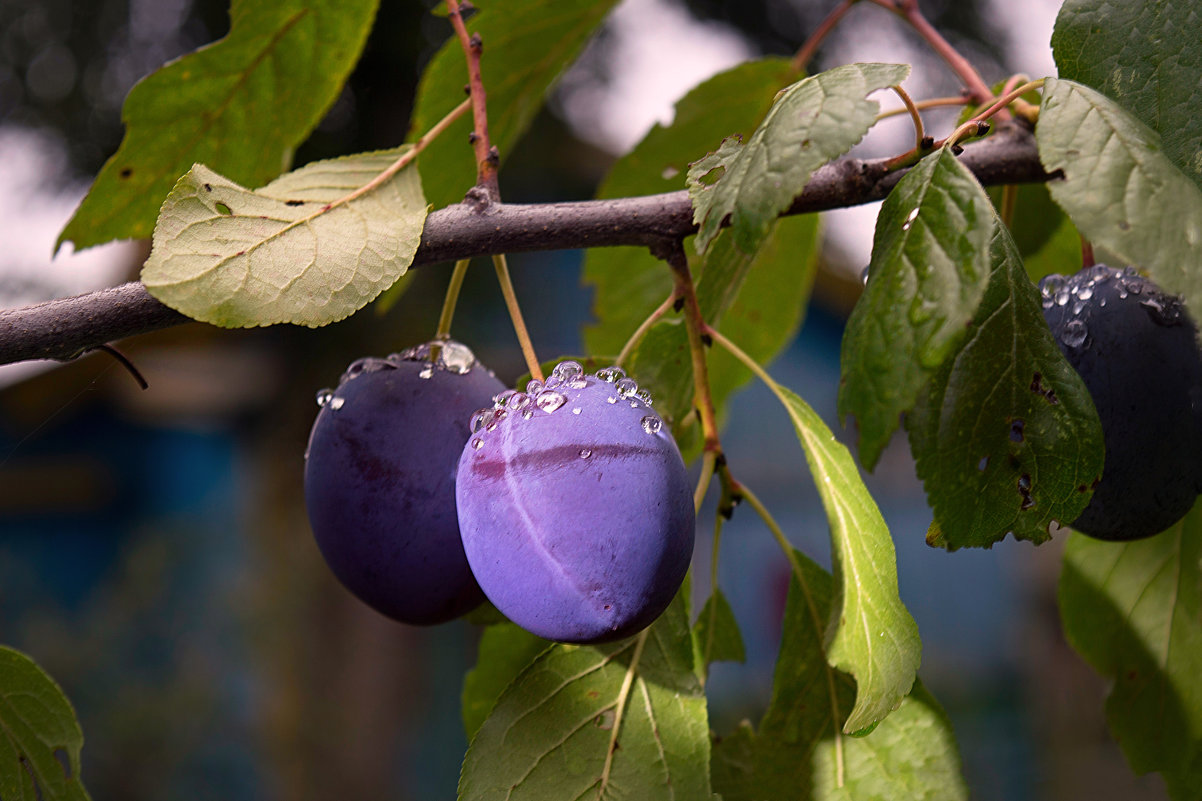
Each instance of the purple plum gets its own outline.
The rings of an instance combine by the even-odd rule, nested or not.
[[[1105,448],[1104,470],[1087,507],[1071,525],[1075,529],[1098,539],[1124,541],[1151,536],[1170,527],[1188,512],[1202,488],[1202,361],[1195,324],[1180,301],[1131,268],[1122,270],[1097,264],[1071,276],[1049,275],[1040,282],[1044,314],[1062,352],[1087,386],[1101,421]]]
[[[448,341],[418,346],[386,358],[363,358],[349,365],[336,390],[322,390],[317,397],[321,408],[314,424],[306,454],[305,483],[306,504],[315,539],[332,572],[352,593],[380,612],[402,622],[423,625],[441,623],[464,614],[482,602],[483,596],[465,558],[455,510],[455,475],[460,453],[469,437],[468,423],[472,412],[505,388],[462,344]]]
[[[586,376],[577,362],[560,362],[544,384],[532,380],[524,392],[507,393],[472,419],[473,435],[462,451],[456,488],[460,528],[468,560],[486,596],[512,621],[540,637],[561,642],[596,643],[627,637],[650,624],[666,609],[682,583],[692,557],[695,521],[692,492],[682,457],[666,425],[650,406],[651,398],[616,366]]]

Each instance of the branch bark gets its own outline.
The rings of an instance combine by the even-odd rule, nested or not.
[[[651,196],[563,203],[527,204],[494,203],[480,193],[470,193],[465,202],[433,212],[428,218],[413,267],[493,254],[616,246],[645,246],[686,236],[695,231],[688,193],[681,191]],[[108,342],[189,322],[187,318],[151,297],[139,281],[112,288],[21,308],[0,311],[0,365],[34,359],[69,360]],[[799,214],[858,205],[884,198],[905,172],[886,170],[886,159],[868,160],[845,158],[821,167],[787,213]],[[961,160],[984,185],[1039,182],[1048,180],[1029,129],[1009,123],[985,139],[965,146]]]

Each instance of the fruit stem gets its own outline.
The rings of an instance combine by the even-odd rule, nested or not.
[[[464,280],[470,259],[463,259],[456,262],[456,263],[449,281],[436,331],[435,338],[441,340],[448,338],[458,299]]]
[[[446,0],[449,19],[464,51],[469,81],[468,88],[473,115],[474,127],[470,140],[474,149],[478,170],[477,185],[486,190],[491,201],[500,201],[497,173],[498,157],[490,142],[487,119],[486,93],[482,79],[480,64],[483,47],[482,39],[478,33],[469,35],[465,25],[459,0]]]
[[[678,298],[677,294],[674,290],[638,327],[626,342],[615,360],[615,364],[622,366],[630,357],[634,349],[645,336],[652,326],[668,312],[672,309]]]
[[[826,622],[820,617],[796,551],[763,503],[750,489],[736,481],[724,467],[724,480],[728,481],[733,491],[746,501],[757,513],[782,549],[803,594],[816,637],[821,641],[826,628]],[[836,786],[840,787],[844,785],[845,772],[842,733],[840,721],[842,717],[839,708],[834,671],[824,658],[829,700],[832,710],[832,720],[836,757]]]
[[[791,62],[792,68],[799,73],[805,70],[812,59],[821,43],[829,35],[858,0],[842,0],[815,29],[794,56]]]
[[[502,293],[526,364],[532,378],[542,381],[546,380],[536,355],[530,337],[522,315],[510,276],[505,255],[496,253],[492,258]]]
[[[707,490],[714,474],[717,458],[717,454],[713,451],[706,451],[703,455],[700,475],[694,493],[694,507],[695,513],[699,512]]]
[[[707,365],[702,333],[706,326],[697,297],[682,240],[676,239],[651,249],[656,256],[667,261],[673,272],[675,280],[675,294],[684,301],[683,311],[693,370],[694,388],[694,398],[701,424],[706,452],[721,453],[716,415],[710,391]]]

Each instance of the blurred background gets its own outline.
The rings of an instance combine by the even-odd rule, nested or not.
[[[462,674],[473,662],[478,629],[464,622],[423,630],[392,623],[363,606],[333,581],[312,541],[303,507],[302,456],[319,388],[334,383],[348,361],[426,340],[433,331],[448,271],[434,267],[413,271],[402,299],[385,313],[371,306],[346,322],[317,331],[288,328],[232,332],[192,324],[126,341],[122,347],[151,383],[144,393],[108,355],[92,355],[64,366],[36,363],[0,368],[0,642],[27,651],[63,685],[86,732],[83,779],[96,799],[445,799],[453,796],[465,742],[458,711]],[[937,552],[923,543],[930,516],[904,442],[897,440],[868,481],[897,542],[902,597],[918,620],[924,643],[922,678],[946,707],[956,729],[973,797],[981,799],[1163,799],[1158,777],[1134,778],[1103,728],[1103,684],[1068,649],[1059,630],[1054,593],[1061,546],[1003,542],[990,551]],[[135,81],[164,62],[225,34],[226,8],[214,0],[4,0],[0,19],[0,308],[17,306],[114,284],[136,276],[144,248],[129,242],[50,259],[54,239],[100,166],[121,141],[121,101]],[[673,101],[696,82],[749,56],[793,53],[834,0],[627,0],[561,85],[501,174],[507,201],[589,198],[610,164],[655,122],[669,120]],[[384,2],[360,65],[328,116],[297,155],[297,163],[396,144],[405,136],[415,79],[450,30],[421,0]],[[747,664],[714,667],[710,723],[719,733],[758,715],[769,696],[788,570],[773,541],[749,512],[727,525],[720,580],[737,613],[748,648]],[[809,400],[834,429],[841,330],[868,260],[875,206],[829,214],[821,275],[801,335],[771,371]],[[823,563],[828,557],[827,525],[786,418],[767,392],[755,386],[737,396],[724,442],[736,474],[764,499],[797,545]],[[1035,77],[1054,72],[1048,45],[1057,0],[923,0],[925,13],[993,82],[1019,70]],[[579,281],[580,252],[515,256],[511,265],[542,357],[580,350],[579,327],[590,319],[590,293]],[[956,94],[956,79],[891,14],[859,5],[818,54],[815,69],[855,60],[911,62],[916,70],[907,87],[916,98]],[[507,382],[525,371],[490,271],[470,273],[454,332]],[[905,120],[884,124],[860,149],[865,156],[900,152],[912,136]],[[709,509],[699,530],[697,593],[706,591]]]

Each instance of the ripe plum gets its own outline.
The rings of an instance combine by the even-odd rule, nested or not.
[[[468,437],[470,414],[505,387],[464,345],[448,341],[418,346],[386,358],[362,358],[348,366],[336,390],[324,390],[317,396],[321,409],[311,432],[305,467],[306,505],[317,544],[334,574],[356,596],[387,616],[412,624],[435,624],[458,617],[478,605],[484,598],[469,568],[458,531],[454,485],[459,456]]]
[[[456,487],[460,527],[468,560],[488,599],[515,623],[542,637],[563,642],[592,643],[627,637],[648,625],[666,609],[682,583],[692,556],[695,521],[692,494],[682,457],[666,426],[650,406],[650,397],[617,367],[586,376],[577,362],[560,362],[544,384],[532,380],[524,392],[506,393],[472,419],[473,435],[463,450]]]
[[[1044,314],[1065,357],[1081,376],[1092,397],[1102,425],[1106,453],[1103,474],[1088,505],[1071,527],[1102,540],[1131,540],[1162,532],[1185,515],[1202,489],[1202,355],[1199,351],[1196,326],[1179,300],[1130,268],[1121,270],[1097,264],[1069,277],[1050,275],[1040,282]]]

